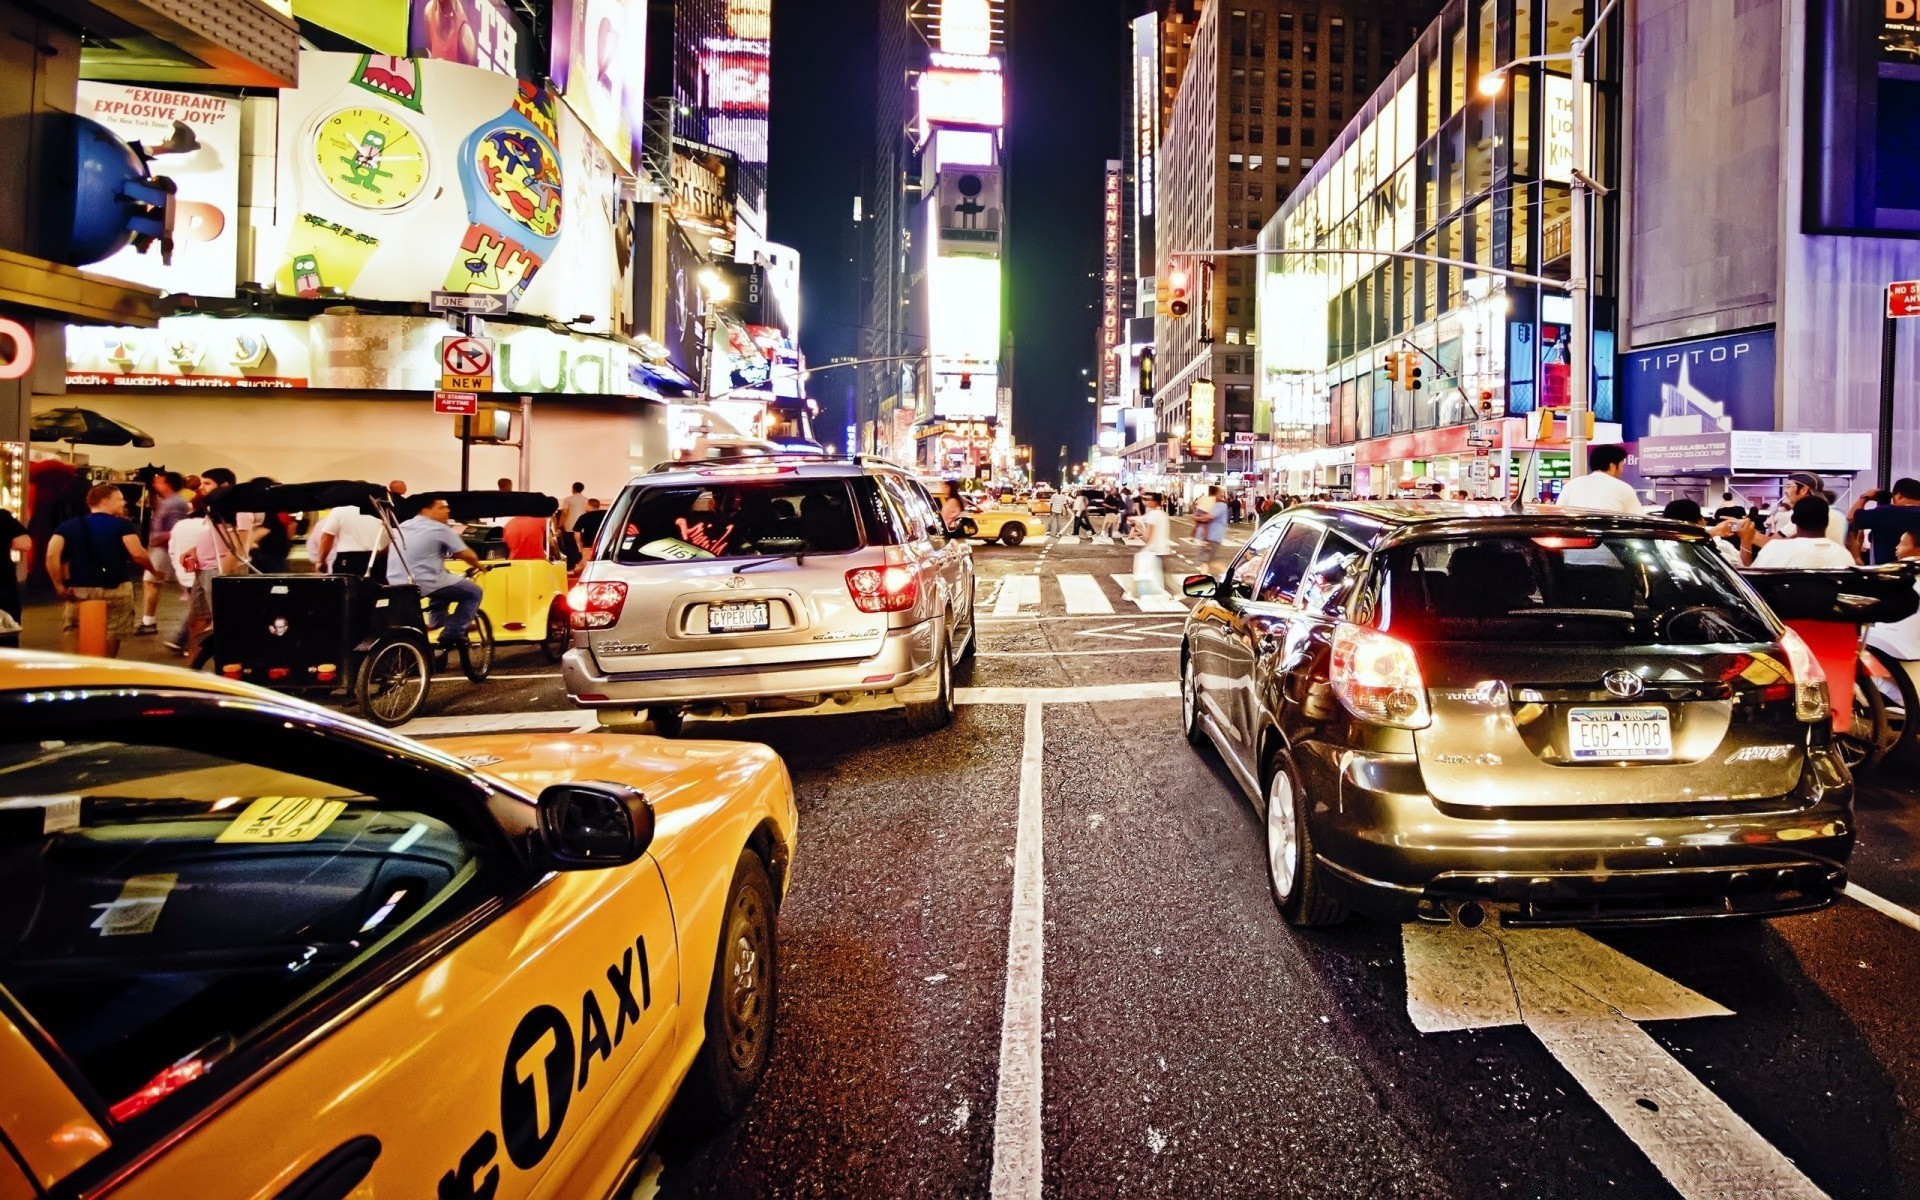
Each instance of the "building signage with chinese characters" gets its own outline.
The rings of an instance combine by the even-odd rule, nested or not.
[[[1118,395],[1120,379],[1120,358],[1115,352],[1121,338],[1121,300],[1123,189],[1124,179],[1121,161],[1106,160],[1103,211],[1102,317],[1099,335],[1100,362],[1099,373],[1099,393],[1102,400]]]

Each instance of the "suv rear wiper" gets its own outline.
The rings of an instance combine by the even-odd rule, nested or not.
[[[759,557],[755,559],[742,562],[733,569],[733,574],[738,575],[748,570],[792,558],[796,565],[804,565],[804,559],[808,549],[805,539],[782,539],[799,543],[792,548]]]
[[[1506,615],[1510,617],[1538,616],[1585,617],[1614,619],[1632,624],[1638,621],[1638,616],[1633,611],[1604,608],[1555,607],[1532,607],[1508,610]]]

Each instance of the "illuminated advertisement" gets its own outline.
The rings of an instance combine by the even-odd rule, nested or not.
[[[632,171],[640,161],[644,126],[645,0],[554,0],[551,69],[553,87],[588,126],[624,170]]]
[[[251,269],[253,279],[285,296],[423,302],[434,289],[502,295],[513,311],[572,321],[583,313],[608,326],[617,305],[623,267],[615,243],[612,163],[579,119],[539,87],[479,68],[429,60],[309,51],[300,56],[300,87],[279,93],[278,225],[261,231]]]
[[[217,389],[306,389],[310,370],[307,322],[253,318],[162,317],[157,328],[68,325],[66,329],[66,385],[75,388],[130,388],[173,387]]]
[[[158,250],[142,253],[130,246],[87,268],[91,272],[168,292],[213,297],[233,297],[238,276],[238,214],[241,108],[239,99],[187,91],[85,81],[78,84],[76,112],[101,124],[129,143],[137,143],[150,159],[153,172],[175,183],[172,262],[164,263]]]
[[[940,171],[936,188],[937,202],[937,253],[941,255],[967,255],[997,258],[1000,252],[1002,229],[1002,187],[1000,170],[988,168],[968,168]]]
[[[1189,396],[1188,441],[1191,457],[1208,460],[1214,454],[1216,438],[1216,422],[1215,415],[1216,389],[1212,381],[1196,381],[1191,386]]]
[[[1114,351],[1121,338],[1121,281],[1123,168],[1119,160],[1106,160],[1103,195],[1103,258],[1101,279],[1102,299],[1102,317],[1099,332],[1100,363],[1099,394],[1104,399],[1116,395],[1119,389],[1120,369],[1119,357]]]
[[[1915,0],[1812,0],[1808,7],[1806,40],[1809,101],[1804,150],[1807,178],[1804,222],[1806,232],[1920,237],[1920,3]]]
[[[934,124],[944,124],[998,128],[1005,124],[1004,80],[999,72],[934,68],[922,73],[918,85],[920,132],[924,138]]]
[[[941,419],[990,420],[996,416],[997,375],[989,373],[936,374],[933,383],[934,416]]]
[[[408,53],[413,56],[483,68],[508,76],[517,76],[516,59],[520,29],[501,0],[412,0]]]
[[[1001,269],[997,260],[962,257],[938,257],[929,262],[928,277],[930,348],[938,372],[944,363],[990,365],[998,361],[1001,337]]]
[[[675,220],[724,245],[710,248],[730,254],[737,234],[735,201],[738,170],[734,154],[721,148],[688,143],[676,143],[671,162],[671,210]]]
[[[1155,195],[1155,164],[1159,135],[1160,75],[1157,14],[1149,12],[1133,22],[1134,90],[1133,148],[1136,166],[1136,238],[1152,236]],[[1154,253],[1151,242],[1137,242],[1141,275],[1153,274]]]
[[[941,51],[948,54],[985,55],[992,51],[992,14],[989,0],[946,0],[939,9],[938,44]]]

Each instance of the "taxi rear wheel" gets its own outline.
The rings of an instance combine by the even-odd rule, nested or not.
[[[751,849],[741,854],[726,901],[712,983],[705,1010],[705,1040],[691,1070],[681,1097],[681,1117],[696,1131],[713,1131],[737,1118],[744,1110],[764,1074],[775,1036],[777,1000],[777,938],[773,889],[764,864]]]
[[[1009,547],[1016,547],[1023,543],[1027,535],[1026,527],[1021,522],[1009,522],[1001,531],[999,537],[1003,544]]]

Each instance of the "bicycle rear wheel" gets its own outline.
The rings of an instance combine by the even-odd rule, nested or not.
[[[485,612],[478,612],[468,627],[466,634],[457,647],[463,672],[471,683],[484,682],[488,677],[493,663],[495,644],[490,620]]]

